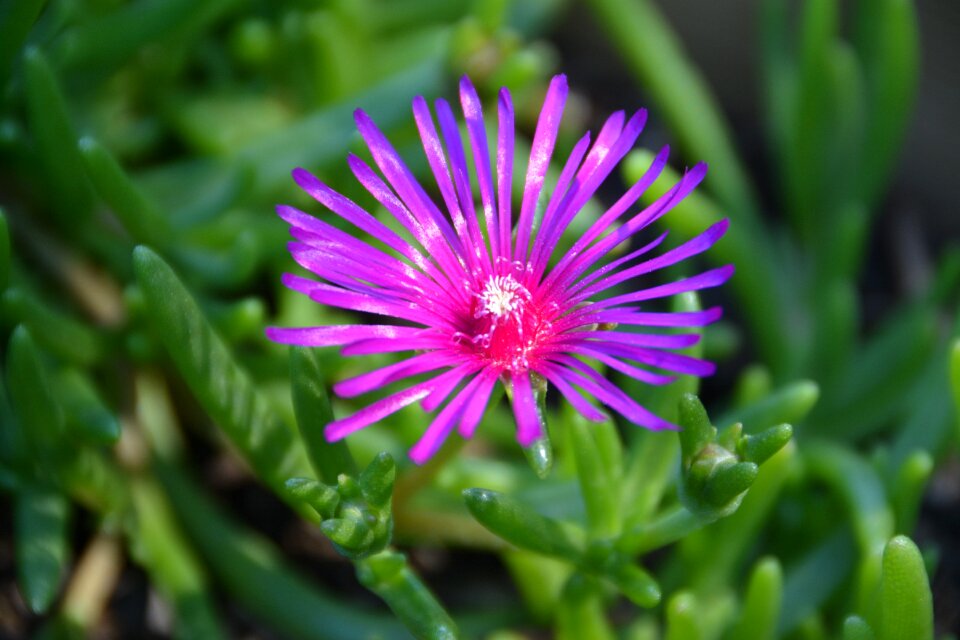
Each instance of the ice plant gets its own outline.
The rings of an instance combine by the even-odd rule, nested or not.
[[[665,240],[665,233],[609,262],[603,259],[666,213],[703,179],[707,166],[698,163],[665,195],[617,225],[664,168],[669,150],[664,148],[644,176],[590,226],[564,255],[554,255],[560,236],[634,144],[646,121],[645,109],[627,119],[622,111],[609,116],[592,145],[589,132],[574,146],[548,199],[542,195],[568,90],[564,75],[552,79],[535,131],[518,216],[513,213],[514,110],[507,88],[499,93],[495,171],[491,171],[491,156],[479,96],[466,76],[460,82],[460,97],[468,135],[465,145],[449,102],[439,99],[435,103],[438,129],[426,101],[420,96],[413,101],[414,116],[443,206],[438,206],[366,113],[355,111],[355,121],[380,173],[352,154],[347,160],[355,177],[410,235],[404,237],[303,169],[292,171],[297,184],[325,207],[377,241],[377,246],[289,206],[278,206],[279,216],[291,225],[293,258],[321,280],[285,274],[284,284],[321,304],[388,317],[388,323],[267,329],[268,337],[277,342],[309,346],[342,346],[344,355],[411,351],[415,354],[391,365],[336,383],[333,390],[341,397],[357,396],[414,376],[431,375],[326,426],[326,439],[336,441],[417,401],[429,412],[441,408],[409,455],[418,464],[432,456],[455,427],[465,439],[474,433],[498,379],[508,386],[520,444],[527,447],[543,434],[536,396],[549,381],[587,419],[606,419],[587,396],[591,396],[633,423],[655,430],[674,426],[644,408],[587,363],[592,360],[649,384],[665,384],[677,373],[705,376],[713,372],[713,364],[671,351],[697,342],[696,333],[619,331],[615,327],[700,327],[719,318],[720,308],[681,313],[642,310],[638,303],[719,285],[733,274],[730,265],[671,283],[622,291],[614,288],[707,250],[725,233],[726,219],[684,244],[651,258],[650,253]],[[546,201],[541,217],[536,214],[541,197]],[[477,173],[470,175],[468,150]]]

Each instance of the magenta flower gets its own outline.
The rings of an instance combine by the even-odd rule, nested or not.
[[[445,211],[434,202],[366,113],[355,111],[357,127],[383,177],[353,154],[347,160],[358,181],[408,231],[411,241],[300,167],[292,173],[297,184],[325,207],[377,241],[377,246],[291,207],[278,206],[278,215],[291,225],[293,259],[321,279],[317,281],[285,273],[283,284],[322,304],[387,317],[386,323],[267,329],[268,337],[277,342],[311,347],[342,345],[343,355],[415,351],[399,362],[334,384],[334,392],[341,397],[353,397],[420,374],[431,375],[326,426],[325,437],[334,442],[417,401],[428,412],[442,407],[409,455],[417,464],[429,459],[456,427],[465,439],[472,436],[499,378],[510,386],[519,444],[527,446],[542,436],[534,389],[547,380],[586,418],[599,421],[606,418],[585,396],[591,396],[633,423],[652,429],[675,427],[647,410],[582,360],[594,360],[638,380],[658,386],[674,379],[666,372],[703,376],[713,373],[713,364],[668,350],[688,347],[698,340],[696,333],[643,333],[613,330],[610,326],[691,327],[709,324],[721,316],[720,308],[688,313],[645,312],[637,303],[722,284],[733,274],[729,265],[675,282],[613,294],[613,288],[707,250],[724,234],[729,222],[722,220],[692,240],[655,257],[648,257],[667,234],[604,264],[604,257],[669,211],[702,181],[707,166],[698,163],[665,195],[614,227],[664,169],[669,149],[664,148],[642,178],[588,228],[565,255],[553,256],[562,233],[634,144],[646,121],[645,109],[626,120],[623,111],[610,116],[592,145],[589,132],[573,148],[535,229],[535,210],[542,193],[568,91],[565,76],[559,75],[550,84],[534,136],[519,213],[515,219],[511,203],[514,150],[514,113],[509,91],[500,90],[495,174],[492,169],[480,99],[468,78],[461,79],[460,95],[470,146],[463,143],[449,102],[436,100],[439,133],[423,97],[413,101],[414,115]],[[465,149],[469,148],[477,174],[471,177]],[[479,192],[479,216],[473,188]]]

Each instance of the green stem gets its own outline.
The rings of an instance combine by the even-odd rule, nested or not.
[[[382,598],[413,634],[418,638],[433,640],[453,639],[460,637],[456,624],[429,590],[410,568],[404,555],[389,549],[355,563],[358,577],[361,583]]]

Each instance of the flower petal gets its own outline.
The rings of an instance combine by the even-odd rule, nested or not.
[[[529,371],[515,371],[511,373],[512,391],[512,405],[517,424],[517,439],[521,446],[527,447],[543,435],[541,421],[532,388]]]
[[[534,135],[526,177],[520,216],[518,223],[516,245],[514,257],[522,263],[526,262],[535,211],[552,155],[568,91],[567,81],[565,75],[558,75],[553,78],[548,89]]]
[[[438,414],[425,431],[423,435],[409,451],[410,458],[417,464],[422,464],[436,453],[456,426],[457,422],[464,414],[478,387],[481,383],[481,376],[479,375],[473,378]]]
[[[423,330],[414,328],[389,325],[332,325],[328,326],[293,328],[266,327],[266,336],[274,342],[312,347],[345,345],[362,340],[371,338],[390,339],[402,339],[412,337]]]

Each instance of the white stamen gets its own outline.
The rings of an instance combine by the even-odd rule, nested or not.
[[[494,276],[489,279],[482,292],[478,295],[481,305],[477,312],[477,317],[491,315],[498,319],[517,313],[525,301],[529,300],[530,296],[528,291],[510,275],[504,276]]]

